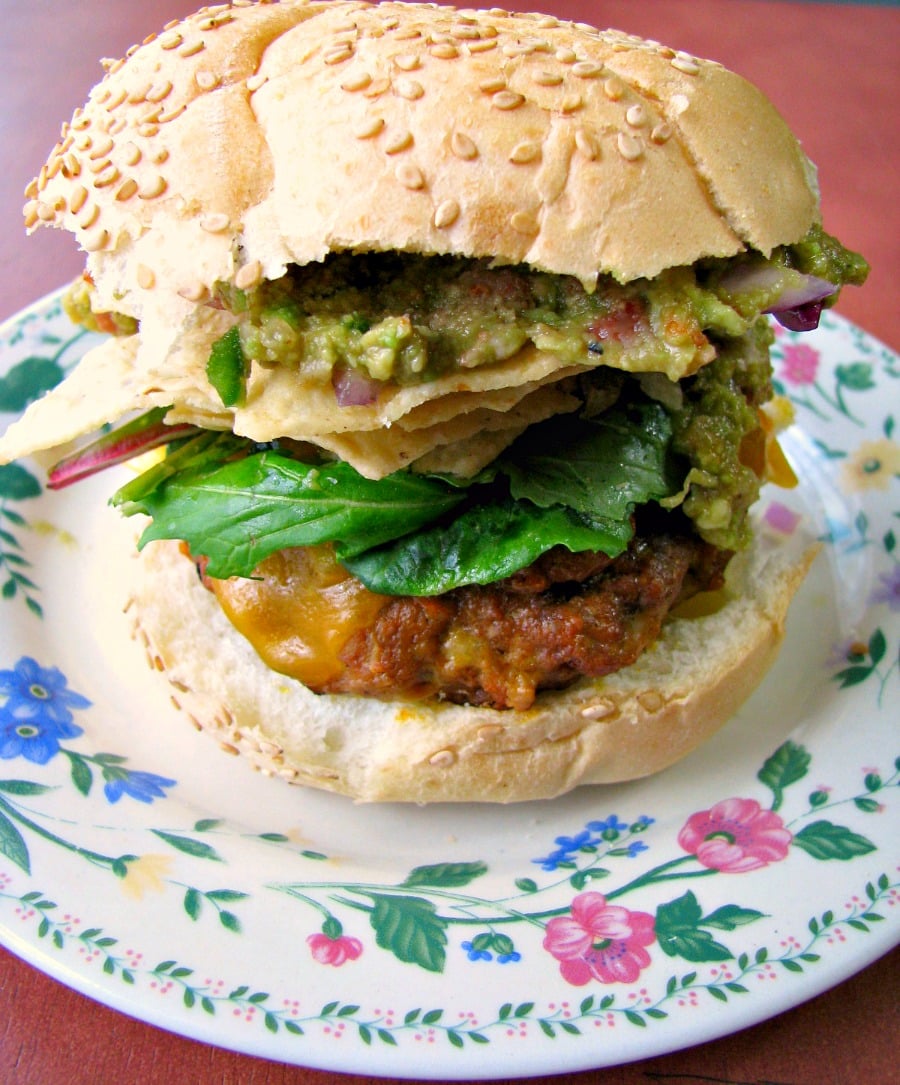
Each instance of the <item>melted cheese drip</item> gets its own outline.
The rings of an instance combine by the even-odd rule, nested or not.
[[[295,678],[313,689],[320,689],[340,676],[344,668],[339,654],[353,633],[371,624],[387,597],[370,592],[335,561],[330,546],[281,550],[261,563],[255,571],[253,579],[238,578],[208,581],[225,614],[271,669]]]

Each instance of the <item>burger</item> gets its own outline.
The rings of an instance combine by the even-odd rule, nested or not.
[[[48,476],[53,488],[141,454],[111,503],[141,526],[128,594],[137,629],[185,714],[265,772],[367,801],[508,801],[550,797],[582,784],[628,780],[668,767],[723,725],[759,682],[777,653],[790,600],[810,561],[754,539],[750,511],[764,483],[794,480],[776,439],[786,409],[771,397],[771,315],[794,330],[812,328],[846,283],[862,283],[867,266],[821,228],[815,171],[773,106],[757,89],[717,64],[635,37],[540,15],[351,0],[262,0],[209,8],[166,27],[108,67],[27,191],[26,225],[69,228],[87,254],[85,274],[65,296],[72,318],[110,334],[5,434],[0,449],[5,461],[49,447],[67,451]]]

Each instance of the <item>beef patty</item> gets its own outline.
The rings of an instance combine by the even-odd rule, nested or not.
[[[658,636],[669,610],[698,591],[719,589],[730,555],[688,534],[656,529],[637,532],[628,550],[614,560],[599,552],[573,554],[558,546],[512,577],[487,586],[465,586],[435,597],[374,596],[336,563],[328,547],[283,551],[262,563],[254,580],[206,581],[218,596],[226,613],[272,668],[295,676],[317,692],[404,699],[442,698],[453,702],[521,710],[531,706],[539,690],[563,688],[581,676],[600,677],[630,665]]]

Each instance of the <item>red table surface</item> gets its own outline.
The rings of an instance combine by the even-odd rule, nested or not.
[[[900,100],[900,11],[891,5],[800,3],[754,0],[545,0],[534,5],[554,14],[637,33],[727,64],[761,86],[778,106],[819,168],[825,227],[868,257],[873,270],[865,289],[846,291],[838,311],[896,349],[900,346],[900,309],[893,294],[898,254],[896,101]],[[120,57],[131,44],[194,7],[186,0],[79,0],[32,0],[18,5],[2,0],[3,22],[0,38],[0,230],[1,319],[77,275],[83,260],[69,235],[47,230],[26,241],[21,220],[22,191],[55,142],[60,126],[100,76],[99,57]],[[123,1016],[67,988],[0,949],[0,1081],[25,1085],[75,1085],[131,1081],[307,1085],[338,1081],[356,1085],[379,1079],[291,1067],[206,1046]],[[895,951],[838,987],[770,1021],[708,1044],[616,1068],[532,1079],[548,1085],[720,1082],[765,1085],[889,1085],[900,1080],[897,1058],[900,955]]]

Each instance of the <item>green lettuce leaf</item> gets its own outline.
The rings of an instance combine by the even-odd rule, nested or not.
[[[377,481],[366,479],[347,464],[305,465],[273,449],[262,451],[229,435],[204,434],[176,447],[166,460],[122,488],[112,499],[127,514],[141,512],[153,518],[139,545],[155,539],[184,539],[196,556],[205,556],[212,577],[250,576],[259,562],[281,548],[334,543],[336,557],[373,591],[388,594],[434,595],[464,584],[487,584],[513,574],[556,545],[573,551],[598,550],[614,557],[625,550],[633,534],[632,515],[636,506],[677,493],[685,472],[672,467],[670,418],[659,404],[641,401],[617,406],[596,420],[558,419],[534,427],[489,469],[467,484],[402,471]]]
[[[499,504],[473,504],[446,526],[431,527],[352,557],[345,557],[339,545],[336,552],[340,561],[371,590],[382,594],[432,596],[466,584],[489,584],[525,568],[553,546],[562,545],[572,551],[599,550],[615,557],[626,549],[632,535],[631,522],[590,518],[558,505],[544,510],[529,502],[507,499]]]
[[[153,518],[140,540],[141,547],[153,539],[183,539],[194,554],[208,558],[207,572],[213,577],[250,576],[259,562],[281,548],[322,544],[339,539],[345,554],[352,555],[428,524],[458,504],[465,494],[426,477],[403,472],[375,482],[364,478],[347,464],[335,463],[316,467],[300,463],[274,451],[264,451],[223,464],[207,463],[194,470],[184,470],[128,504],[126,512],[142,512]]]
[[[513,497],[528,500],[545,509],[560,504],[588,515],[619,519],[628,518],[636,505],[677,493],[685,472],[672,463],[669,448],[673,430],[670,416],[659,403],[648,401],[621,404],[592,421],[562,416],[530,429],[501,460],[499,469],[509,477]]]

